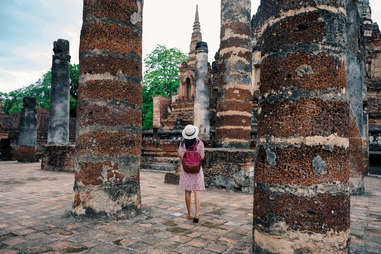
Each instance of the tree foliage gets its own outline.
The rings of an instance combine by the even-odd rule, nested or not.
[[[0,93],[0,97],[3,102],[2,107],[4,111],[8,114],[18,113],[22,110],[23,106],[23,97],[32,97],[36,99],[37,107],[39,107],[48,110],[50,109],[50,101],[51,79],[51,71],[48,71],[37,82],[26,87],[12,91],[8,93]],[[77,90],[78,86],[78,65],[70,65],[71,91]],[[71,95],[70,102],[71,111],[75,110],[77,99]]]
[[[181,63],[187,60],[187,55],[175,48],[168,48],[162,45],[157,45],[156,47],[144,60],[145,69],[143,83],[143,104],[142,108],[143,114],[143,130],[152,129],[153,115],[153,96],[160,95],[167,97],[177,93],[177,89],[179,85],[178,77],[179,75],[179,70]]]

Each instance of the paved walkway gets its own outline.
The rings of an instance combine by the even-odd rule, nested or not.
[[[45,172],[40,170],[40,164],[20,164],[13,162],[0,162],[0,254],[5,253],[250,253],[252,238],[252,195],[215,190],[208,190],[201,195],[201,212],[199,225],[194,225],[185,218],[185,208],[182,191],[178,190],[176,186],[163,183],[164,175],[160,173],[142,172],[141,177],[143,208],[143,214],[131,220],[110,221],[100,220],[80,220],[64,215],[71,208],[73,197],[73,175],[69,173]],[[352,253],[381,253],[381,179],[367,177],[366,184],[368,192],[365,196],[352,198]]]

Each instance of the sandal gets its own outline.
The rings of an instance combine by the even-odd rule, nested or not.
[[[188,215],[187,218],[188,220],[192,220],[193,218],[193,217]]]
[[[193,223],[199,223],[199,218],[194,217],[193,219]]]

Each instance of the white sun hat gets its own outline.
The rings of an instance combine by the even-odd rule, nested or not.
[[[198,137],[199,130],[196,126],[192,125],[187,125],[182,132],[182,135],[184,139],[193,139]]]

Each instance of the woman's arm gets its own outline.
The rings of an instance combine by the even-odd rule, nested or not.
[[[178,149],[178,153],[180,160],[181,161],[182,161],[184,156],[185,150],[184,146],[183,146],[181,142]]]
[[[205,154],[204,149],[204,145],[202,141],[200,139],[199,142],[197,149],[200,155],[202,160],[204,160]]]

